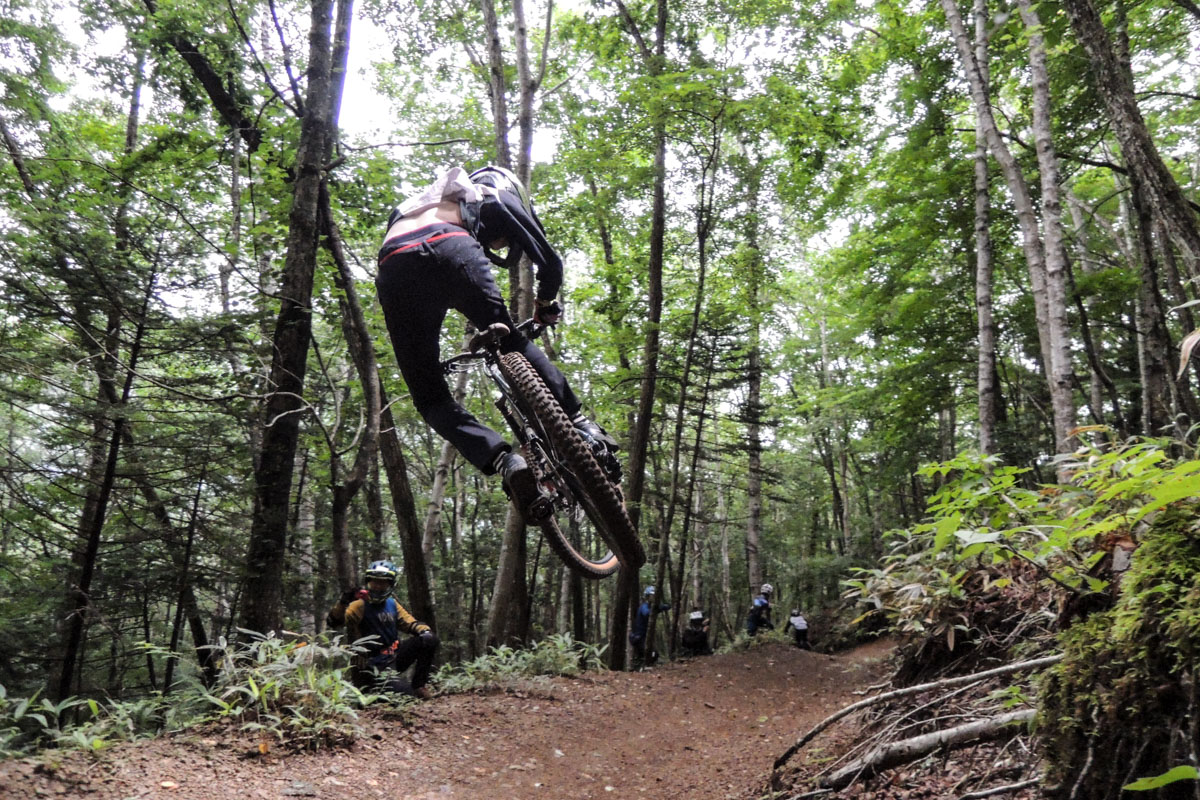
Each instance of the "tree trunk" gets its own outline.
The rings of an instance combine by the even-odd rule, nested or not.
[[[636,422],[632,430],[628,470],[629,480],[626,503],[635,528],[640,528],[648,449],[657,383],[663,299],[663,274],[665,243],[666,126],[660,109],[655,111],[652,125],[653,169],[651,220],[647,282],[646,324],[643,351],[643,369]],[[610,668],[624,668],[628,627],[633,610],[631,602],[636,595],[637,575],[633,570],[621,570],[633,574],[624,576],[616,596],[610,642]],[[621,0],[616,3],[639,47],[647,73],[653,78],[661,74],[664,67],[665,43],[668,15],[668,0],[656,0],[656,21],[653,53],[646,45],[631,15]]]
[[[508,506],[504,535],[499,555],[491,603],[489,609],[484,645],[490,647],[507,643],[513,604],[519,601],[514,595],[519,572],[522,582],[524,569],[519,546],[524,540],[526,525],[511,502]]]
[[[125,423],[124,408],[128,405],[145,332],[147,311],[157,277],[153,273],[147,283],[134,338],[130,348],[126,377],[119,404],[113,407],[117,413],[112,422],[112,430],[99,486],[93,501],[90,493],[80,533],[85,545],[80,561],[80,574],[73,588],[74,608],[69,620],[69,629],[56,695],[59,700],[70,696],[77,662],[82,663],[81,655],[84,626],[91,607],[91,583],[94,575],[108,504],[115,481]]]
[[[1073,396],[1074,377],[1072,368],[1070,330],[1067,312],[1067,261],[1062,225],[1058,162],[1052,139],[1051,104],[1044,38],[1041,32],[1041,22],[1029,0],[1018,0],[1021,16],[1028,30],[1029,54],[1033,93],[1032,119],[1041,185],[1041,196],[1046,278],[1047,328],[1051,360],[1047,366],[1057,447],[1059,452],[1067,452],[1074,448],[1072,432],[1075,426],[1075,410]]]
[[[670,560],[670,539],[677,507],[681,478],[680,464],[685,423],[688,413],[688,396],[705,298],[708,253],[707,244],[713,220],[713,202],[715,190],[709,181],[709,176],[715,173],[720,153],[718,136],[714,136],[702,174],[696,212],[696,224],[698,261],[695,294],[679,386],[679,394],[672,443],[672,456],[670,486],[659,545],[656,584],[661,591],[665,584],[665,571]],[[652,647],[655,637],[658,614],[657,606],[652,604],[650,620],[646,639],[648,648]],[[681,601],[677,585],[671,599],[677,616]],[[686,551],[681,544],[679,565],[681,577],[686,557]],[[668,652],[673,651],[673,638],[668,636]],[[698,428],[702,428],[702,416],[696,423]],[[695,476],[693,471],[688,485],[694,482]]]
[[[954,0],[940,0],[945,13],[969,83],[978,121],[985,131],[990,151],[1001,167],[1013,200],[1022,235],[1022,246],[1029,272],[1038,326],[1040,347],[1049,390],[1052,396],[1061,389],[1054,376],[1055,366],[1063,360],[1054,354],[1063,341],[1052,333],[1047,287],[1046,255],[1041,237],[1038,218],[1028,185],[1018,163],[1004,141],[993,115],[986,85],[976,60],[972,45]],[[1055,448],[1061,453],[1071,446],[1064,435],[1073,425],[1073,414],[1065,415],[1070,401],[1056,401],[1053,406],[1052,428],[1055,434]],[[1060,312],[1052,312],[1055,317],[1061,319]]]
[[[1114,134],[1121,147],[1122,157],[1131,177],[1135,176],[1146,195],[1152,214],[1162,220],[1171,238],[1180,249],[1193,276],[1200,267],[1200,226],[1180,187],[1157,151],[1138,106],[1131,72],[1127,64],[1120,58],[1092,0],[1064,0],[1063,4],[1075,33],[1090,59],[1092,77],[1107,110]]]
[[[311,328],[311,304],[319,232],[318,217],[319,194],[334,122],[331,118],[331,0],[313,0],[311,6],[310,49],[307,73],[308,96],[300,134],[286,254],[280,291],[281,303],[272,342],[272,358],[261,459],[255,471],[255,501],[245,568],[245,586],[241,612],[241,626],[262,633],[282,628],[282,588],[288,507],[290,501],[293,466],[298,437]]]
[[[977,382],[980,451],[986,455],[996,454],[998,447],[996,439],[997,427],[1003,415],[1003,400],[1001,396],[997,366],[996,339],[993,300],[993,250],[990,234],[990,181],[986,132],[977,114],[975,126],[976,145],[974,159],[976,266],[975,276],[978,343]],[[990,92],[988,18],[986,0],[974,0],[974,10],[976,63],[986,92]]]
[[[437,629],[427,566],[424,561],[421,530],[407,473],[407,465],[381,379],[379,383],[380,425],[379,450],[389,484],[404,561],[407,595],[406,607],[419,620]]]

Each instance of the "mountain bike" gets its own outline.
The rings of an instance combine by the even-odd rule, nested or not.
[[[479,367],[497,388],[496,405],[511,430],[518,446],[537,478],[543,494],[545,519],[537,523],[550,547],[569,569],[587,578],[598,579],[612,575],[621,566],[635,570],[645,563],[645,553],[623,503],[620,462],[606,445],[577,430],[532,365],[519,353],[500,353],[500,340],[510,332],[508,326],[497,322],[471,339],[467,350],[441,363],[447,375]],[[517,327],[532,340],[545,328],[530,318]],[[596,558],[589,554],[594,551],[604,552]]]

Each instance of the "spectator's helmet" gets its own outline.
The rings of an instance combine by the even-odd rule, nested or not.
[[[469,178],[472,183],[489,186],[499,191],[509,192],[518,197],[523,208],[532,215],[532,206],[527,189],[512,171],[503,167],[491,165],[487,165],[470,173]]]
[[[656,588],[652,585],[650,585],[645,588],[643,595],[645,597],[653,597],[656,593]]]
[[[764,595],[769,595],[773,593],[773,586],[768,583],[763,583],[760,589],[760,593]]]
[[[381,603],[390,595],[399,573],[398,567],[393,562],[386,560],[371,562],[364,574],[364,578],[368,583],[368,601],[374,603]],[[369,580],[382,580],[388,582],[388,588],[380,592],[370,588]]]

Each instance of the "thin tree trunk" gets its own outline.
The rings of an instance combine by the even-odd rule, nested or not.
[[[666,126],[660,110],[655,113],[652,125],[653,173],[647,285],[646,323],[643,351],[643,370],[636,422],[632,430],[628,469],[629,481],[626,502],[635,528],[640,528],[648,450],[657,384],[663,297],[663,274],[665,243]],[[632,601],[636,594],[637,576],[633,570],[624,570],[616,595],[610,639],[610,668],[623,670],[626,660],[626,638],[633,611]],[[639,48],[647,74],[653,78],[663,72],[668,15],[668,0],[656,0],[656,12],[654,50],[648,48],[633,18],[621,0],[617,0],[617,5]]]
[[[986,132],[978,115],[975,126],[976,145],[974,159],[976,268],[975,276],[978,343],[977,382],[980,451],[986,455],[995,454],[998,448],[996,436],[1003,409],[997,366],[996,335],[993,300],[993,249],[990,234],[990,181]],[[986,0],[974,0],[975,46],[976,61],[985,90],[990,93],[990,73],[988,51],[988,16]]]
[[[1047,296],[1046,256],[1034,203],[1027,183],[1018,163],[1004,141],[993,114],[985,83],[976,60],[972,45],[954,0],[940,0],[947,19],[967,77],[979,122],[986,134],[990,151],[1001,167],[1013,200],[1022,235],[1022,246],[1029,272],[1038,326],[1040,347],[1049,390],[1052,395],[1061,388],[1054,378],[1055,365],[1062,360],[1054,355],[1061,343],[1051,330],[1051,316]],[[1073,427],[1073,414],[1070,419],[1064,414],[1069,402],[1055,402],[1051,421],[1057,451],[1064,452],[1071,444],[1062,436]]]
[[[1075,410],[1073,396],[1074,377],[1072,368],[1070,330],[1067,312],[1067,278],[1066,253],[1062,224],[1058,162],[1052,139],[1051,104],[1044,38],[1041,32],[1041,22],[1030,0],[1017,0],[1020,13],[1028,31],[1030,64],[1033,94],[1032,118],[1036,152],[1039,166],[1046,279],[1047,327],[1051,360],[1047,368],[1058,452],[1067,452],[1073,448],[1072,430],[1075,426]]]
[[[94,507],[85,511],[84,524],[88,527],[79,531],[86,544],[81,559],[81,572],[73,588],[74,607],[69,620],[69,629],[56,695],[59,700],[70,696],[77,663],[82,663],[81,651],[85,622],[91,608],[91,584],[94,576],[108,504],[115,481],[125,423],[124,409],[128,404],[145,331],[149,303],[152,298],[157,275],[153,273],[147,283],[134,338],[130,348],[126,377],[119,404],[113,408],[118,412],[112,422],[112,430],[99,486],[94,502]]]
[[[202,471],[193,500],[193,505],[190,517],[183,557],[182,569],[179,579],[179,591],[164,677],[163,695],[169,694],[173,686],[173,675],[176,662],[185,606],[185,597],[191,586],[189,574],[201,497],[207,471]]]
[[[388,481],[404,560],[407,595],[407,607],[415,617],[436,630],[435,609],[429,584],[428,570],[424,560],[422,533],[407,472],[407,465],[381,378],[379,382],[380,422],[379,451]]]
[[[670,540],[676,511],[681,478],[680,463],[682,455],[683,432],[688,411],[688,395],[705,297],[708,252],[707,245],[712,222],[713,202],[715,191],[707,179],[715,169],[720,153],[718,137],[714,136],[703,171],[704,178],[700,182],[696,216],[698,263],[695,293],[682,371],[679,383],[679,395],[673,435],[670,487],[667,499],[667,506],[660,539],[656,578],[656,585],[661,589],[664,585],[665,571],[670,558]],[[652,604],[647,636],[647,647],[652,647],[655,637],[658,614],[657,605]],[[677,615],[681,602],[677,586],[672,598]],[[680,555],[681,573],[687,551],[681,546]],[[668,636],[668,654],[673,650],[673,638]],[[696,421],[698,429],[702,427],[702,417]],[[696,479],[693,471],[689,485]]]

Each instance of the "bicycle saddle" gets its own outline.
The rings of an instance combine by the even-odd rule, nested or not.
[[[471,352],[475,352],[483,348],[488,347],[495,343],[509,334],[510,330],[508,326],[503,323],[492,323],[487,329],[476,334],[468,343],[468,348]]]

